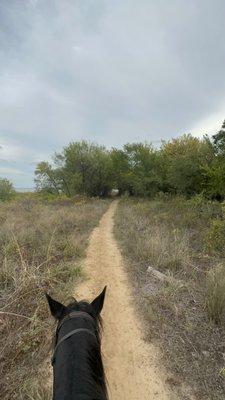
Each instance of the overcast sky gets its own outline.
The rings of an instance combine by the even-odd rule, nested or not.
[[[51,155],[73,140],[85,139],[109,146],[120,146],[127,142],[148,140],[156,144],[161,139],[167,139],[189,132],[199,136],[205,133],[213,133],[220,127],[225,116],[225,4],[223,0],[67,0],[0,0],[0,176],[10,178],[17,187],[32,187],[35,164],[39,161],[49,159]]]

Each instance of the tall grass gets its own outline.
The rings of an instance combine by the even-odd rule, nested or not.
[[[0,266],[0,366],[0,387],[2,400],[23,399],[50,399],[51,395],[50,390],[47,384],[47,371],[51,370],[46,363],[44,373],[42,367],[51,346],[52,319],[50,319],[44,296],[44,291],[49,291],[63,301],[73,294],[73,287],[82,277],[81,259],[84,255],[88,237],[92,229],[97,224],[108,204],[105,200],[83,201],[78,204],[68,201],[41,202],[31,197],[25,197],[11,203],[0,204]]]
[[[197,399],[221,400],[225,395],[225,385],[224,372],[225,334],[225,234],[225,218],[222,204],[206,200],[201,196],[197,196],[189,200],[181,197],[159,196],[155,200],[131,199],[121,200],[116,216],[115,233],[127,262],[127,268],[136,289],[137,301],[146,323],[147,328],[146,335],[151,341],[155,339],[161,348],[168,371],[175,375],[175,381],[183,381],[190,386]],[[161,280],[147,270],[149,266],[166,274],[170,278]],[[189,398],[180,386],[180,398]]]
[[[208,271],[207,275],[206,286],[206,305],[209,317],[213,321],[217,324],[221,324],[225,319],[225,265],[220,265]]]

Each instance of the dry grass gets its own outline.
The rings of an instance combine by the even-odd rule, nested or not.
[[[144,222],[142,219],[138,220],[135,219],[135,215],[131,214],[130,217],[130,222],[133,226],[133,230],[132,234],[134,234],[136,238],[135,243],[132,243],[132,252],[134,252],[140,261],[148,259],[157,269],[162,270],[169,268],[176,270],[189,264],[190,260],[188,249],[188,237],[187,233],[174,228],[170,229],[164,224],[156,224],[148,225],[143,231]]]
[[[0,205],[0,260],[1,264],[0,273],[0,383],[1,400],[21,399],[26,400],[50,399],[51,395],[49,389],[46,385],[46,371],[50,368],[43,368],[43,364],[50,349],[53,323],[49,316],[43,290],[47,290],[60,299],[64,301],[72,294],[72,286],[82,278],[81,260],[85,253],[88,236],[108,206],[108,202],[99,200],[87,201],[83,200],[75,203],[71,201],[41,201],[31,196],[25,197],[13,202]]]
[[[208,271],[207,275],[206,284],[206,304],[208,312],[209,318],[217,324],[222,324],[225,318],[225,269],[224,265],[219,265],[214,268]]]
[[[122,200],[117,210],[115,232],[127,261],[127,267],[135,286],[140,308],[146,322],[146,339],[157,341],[163,352],[166,365],[173,375],[173,381],[177,381],[181,399],[187,399],[184,394],[179,382],[184,382],[191,387],[198,400],[221,400],[225,394],[225,314],[225,274],[224,267],[215,267],[219,264],[224,265],[225,236],[223,235],[225,223],[223,208],[219,203],[207,202],[199,196],[189,201],[182,198],[168,199],[158,199],[154,201],[131,199]],[[163,282],[158,280],[147,272],[148,265],[174,278]]]

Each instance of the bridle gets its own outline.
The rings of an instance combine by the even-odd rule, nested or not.
[[[56,352],[59,346],[67,339],[75,334],[82,332],[85,332],[93,336],[97,340],[96,330],[94,331],[90,329],[86,328],[79,328],[72,330],[68,333],[65,335],[58,341],[58,335],[61,328],[64,324],[66,322],[74,318],[80,317],[81,316],[91,320],[93,324],[94,320],[94,319],[91,315],[86,312],[82,311],[75,311],[66,315],[60,322],[57,327],[55,337],[55,344],[53,354],[51,360],[51,364],[53,365],[55,361],[56,356]]]

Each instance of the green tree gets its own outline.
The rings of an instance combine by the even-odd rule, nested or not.
[[[50,193],[60,194],[60,181],[58,180],[58,176],[53,168],[49,162],[47,162],[43,161],[38,164],[35,171],[35,176],[36,189],[39,191],[46,191]]]
[[[207,137],[200,139],[187,134],[167,142],[163,142],[161,149],[162,155],[165,161],[167,173],[167,182],[168,186],[172,192],[189,196],[202,192],[203,188],[204,177],[203,170],[205,166],[210,164],[214,157],[214,152],[211,144]]]
[[[125,154],[128,156],[131,178],[130,186],[132,186],[132,190],[135,195],[142,196],[151,196],[155,195],[158,191],[162,189],[163,183],[163,166],[161,162],[161,158],[159,152],[153,148],[151,144],[145,143],[134,143],[132,144],[126,144],[124,147]]]
[[[204,191],[206,196],[211,198],[220,200],[225,198],[225,121],[224,121],[221,128],[218,133],[212,136],[212,144],[214,151],[214,157],[212,162],[204,168],[204,179],[205,177],[204,186]]]
[[[225,198],[225,164],[224,160],[223,163],[220,158],[215,158],[213,162],[209,165],[206,165],[203,170],[204,180],[204,192],[205,196],[214,199],[221,200]]]
[[[109,152],[102,146],[99,146],[95,144],[83,141],[81,142],[75,142],[64,148],[62,155],[63,155],[64,163],[63,171],[66,177],[72,194],[79,193],[91,196],[95,196],[99,195],[104,196],[108,194],[112,187],[112,163]]]
[[[38,190],[46,190],[52,193],[64,193],[68,196],[79,194],[90,196],[106,196],[112,188],[118,188],[120,194],[128,191],[131,195],[144,196],[153,196],[160,191],[189,196],[203,192],[209,197],[224,197],[225,178],[224,174],[225,168],[225,155],[222,151],[222,136],[220,136],[221,142],[217,141],[220,151],[216,150],[214,142],[207,137],[200,139],[187,134],[178,138],[162,142],[161,148],[157,149],[147,143],[128,143],[121,149],[112,148],[110,152],[103,146],[83,141],[71,143],[53,157],[52,164],[44,161],[38,164],[35,173],[35,181]]]
[[[128,154],[124,151],[120,149],[113,148],[111,151],[112,169],[113,183],[114,187],[118,189],[119,191],[119,195],[121,195],[125,193],[126,192],[132,192],[132,172],[130,167]]]
[[[1,201],[5,201],[9,200],[14,197],[15,193],[15,190],[12,183],[8,180],[4,178],[0,178],[0,199]]]
[[[109,151],[106,150],[103,146],[99,146],[95,144],[84,141],[79,142],[73,142],[63,149],[62,153],[55,154],[53,158],[53,166],[46,162],[39,163],[35,171],[36,177],[36,185],[37,189],[46,190],[56,193],[64,193],[68,196],[72,196],[76,194],[82,194],[90,196],[106,196],[112,188],[112,162]]]
[[[225,155],[225,119],[220,130],[218,133],[212,136],[214,149],[215,149],[215,153],[218,155]]]

